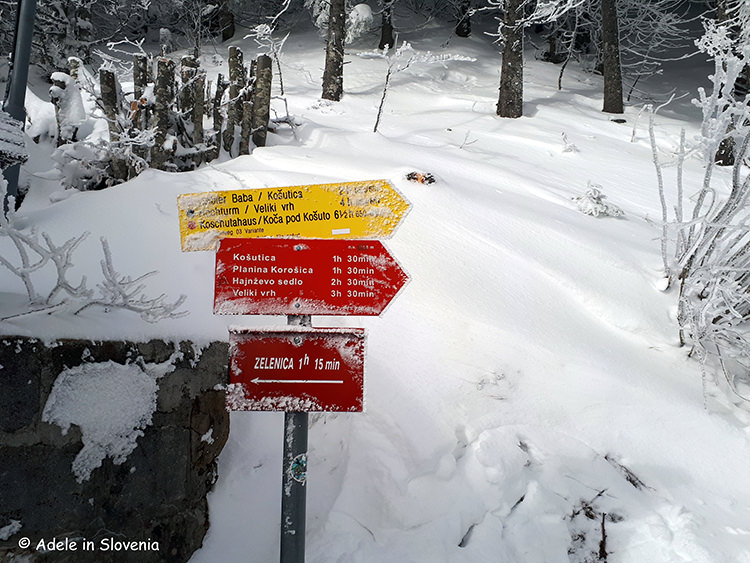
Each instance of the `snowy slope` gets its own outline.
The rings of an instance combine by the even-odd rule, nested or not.
[[[386,178],[412,203],[412,210],[387,245],[412,279],[381,318],[314,317],[313,325],[365,327],[368,331],[366,413],[312,416],[308,489],[308,560],[312,562],[536,562],[583,561],[600,552],[603,520],[610,563],[750,562],[750,438],[747,411],[735,408],[678,345],[674,294],[660,292],[659,205],[642,100],[627,107],[624,125],[600,112],[600,78],[568,68],[562,92],[557,90],[558,67],[536,61],[527,52],[525,117],[512,121],[494,117],[500,56],[481,33],[461,43],[445,28],[434,26],[408,37],[416,50],[461,54],[477,61],[415,66],[394,76],[378,134],[372,132],[386,68],[383,60],[356,56],[364,43],[354,45],[345,68],[345,97],[339,104],[319,101],[323,57],[320,40],[309,30],[292,33],[284,55],[284,78],[290,110],[300,123],[295,135],[285,126],[254,154],[177,175],[150,170],[131,182],[100,192],[62,193],[41,148],[30,166],[32,189],[20,218],[61,240],[91,231],[77,256],[75,273],[97,280],[100,236],[108,238],[118,270],[133,275],[159,269],[147,286],[152,293],[186,294],[189,316],[150,325],[127,313],[89,309],[78,315],[26,316],[0,323],[3,332],[53,337],[226,339],[228,325],[284,325],[284,317],[217,317],[212,315],[213,257],[210,252],[180,253],[176,200],[178,193]],[[212,527],[193,563],[277,560],[282,414],[233,412],[230,440],[220,458],[219,481],[209,499]],[[683,127],[696,134],[695,115],[684,99],[656,118],[660,148],[669,152]],[[608,201],[625,211],[621,218],[585,216],[572,199],[583,194],[589,182],[600,185]],[[3,302],[21,303],[22,285],[2,271]],[[693,190],[703,174],[697,157],[688,162],[686,185]],[[405,180],[409,171],[431,172],[437,181],[429,186]],[[680,93],[696,86],[686,79]]]

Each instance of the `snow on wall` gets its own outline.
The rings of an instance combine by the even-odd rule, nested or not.
[[[22,527],[21,521],[11,519],[9,524],[0,528],[0,541],[5,541],[13,535],[20,531]]]
[[[173,369],[174,356],[162,364],[120,364],[112,361],[84,364],[66,369],[59,374],[44,408],[42,420],[58,425],[65,435],[73,423],[81,428],[83,447],[74,460],[72,470],[78,482],[88,480],[93,470],[100,466],[106,457],[112,458],[115,464],[122,464],[136,447],[138,437],[143,436],[143,430],[150,425],[157,405],[158,379]]]

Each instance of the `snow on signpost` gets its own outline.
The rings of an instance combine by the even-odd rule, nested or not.
[[[294,238],[349,239],[383,238],[392,234],[410,208],[408,202],[385,180],[368,181],[258,189],[208,192],[182,195],[178,198],[179,217],[182,246],[183,251],[215,249],[218,239],[227,237],[242,238],[290,237]]]
[[[357,328],[311,328],[312,314],[341,315],[380,315],[409,278],[379,240],[364,240],[391,236],[411,206],[386,179],[343,183],[185,194],[178,197],[182,251],[216,249],[214,312],[218,314],[247,314],[288,315],[286,329],[251,330],[238,328],[230,330],[230,384],[227,390],[227,405],[230,410],[285,411],[284,451],[282,485],[280,563],[304,563],[308,412],[362,412],[364,408],[364,364],[365,330]]]
[[[304,327],[286,327],[282,329],[251,330],[235,329],[230,332],[230,386],[227,396],[227,403],[232,410],[307,412],[363,412],[365,329],[320,329]]]
[[[223,239],[217,252],[214,312],[218,314],[355,315],[380,315],[408,280],[407,275],[380,241],[273,239]]]

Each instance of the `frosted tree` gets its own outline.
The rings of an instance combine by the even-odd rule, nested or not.
[[[358,4],[353,6],[346,0],[305,0],[305,6],[311,13],[314,23],[326,36],[326,53],[322,86],[322,99],[339,102],[343,94],[343,82],[344,50],[345,44],[350,43],[357,37],[369,29],[372,22],[372,12],[367,4]],[[385,2],[389,10],[394,1],[390,0]]]
[[[68,66],[68,58],[74,56],[82,59],[84,63],[90,62],[93,46],[98,43],[103,43],[114,38],[141,31],[142,24],[148,19],[150,0],[38,0],[35,22],[35,34],[33,44],[35,60],[49,73],[59,70],[66,70]]]
[[[719,0],[717,3],[715,24],[725,30],[726,34],[727,49],[731,50],[734,54],[741,56],[745,47],[750,44],[750,3],[733,0]],[[715,158],[716,163],[723,166],[731,166],[735,163],[734,138],[730,133],[723,140],[717,150]],[[733,96],[737,98],[747,95],[750,90],[750,66],[745,59],[744,66],[739,72],[732,86],[733,90]],[[733,129],[735,124],[730,123],[728,133]]]
[[[689,343],[705,367],[715,362],[731,388],[739,395],[750,396],[749,387],[742,393],[741,387],[750,385],[750,300],[750,176],[743,162],[750,154],[750,99],[746,96],[739,98],[734,85],[750,58],[750,46],[737,47],[726,26],[707,20],[705,34],[697,43],[700,50],[714,59],[711,90],[700,89],[696,105],[701,109],[703,117],[699,144],[692,149],[700,151],[704,159],[704,175],[701,187],[697,194],[684,194],[682,167],[690,150],[683,134],[677,152],[676,201],[667,202],[662,162],[656,143],[652,113],[650,133],[661,201],[663,222],[662,253],[668,284],[679,283],[678,316],[681,343]],[[716,151],[725,139],[728,131],[737,148],[729,192],[715,187]]]
[[[621,71],[617,5],[616,0],[601,0],[600,7],[602,26],[602,43],[602,71],[604,82],[603,111],[607,113],[623,113],[622,75]]]
[[[329,8],[327,26],[327,33],[326,54],[322,88],[322,98],[327,100],[340,101],[343,94],[343,67],[344,61],[345,15],[345,0],[329,0]]]
[[[381,34],[378,49],[383,50],[395,46],[393,20],[393,13],[395,0],[381,0],[380,3],[382,13]]]
[[[640,78],[658,73],[662,62],[679,46],[684,46],[687,32],[684,2],[679,0],[548,0],[538,2],[532,12],[525,20],[525,24],[544,23],[549,29],[548,36],[549,48],[545,56],[547,60],[563,63],[558,80],[558,87],[562,89],[562,77],[568,62],[574,57],[588,63],[588,69],[601,72],[604,78],[604,98],[603,111],[620,114],[624,98],[629,97]],[[631,80],[630,90],[626,97],[623,82],[624,77]]]
[[[504,13],[503,20],[499,30],[504,44],[503,50],[499,94],[496,112],[499,117],[516,118],[523,116],[523,59],[524,37],[524,0],[505,0],[503,5]]]

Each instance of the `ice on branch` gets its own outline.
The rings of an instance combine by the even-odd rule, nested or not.
[[[87,278],[83,275],[76,283],[70,280],[70,271],[73,266],[73,254],[88,236],[87,232],[72,238],[59,245],[55,243],[50,235],[34,228],[29,230],[21,229],[12,204],[6,216],[0,213],[0,240],[7,239],[10,244],[0,247],[0,265],[20,280],[24,288],[29,305],[23,311],[0,315],[0,321],[44,311],[50,313],[60,310],[72,310],[77,314],[90,307],[99,306],[106,310],[123,309],[137,313],[143,320],[151,322],[184,316],[188,312],[179,310],[187,297],[183,295],[171,303],[164,294],[149,298],[145,293],[145,279],[157,273],[153,271],[134,278],[118,273],[113,265],[111,252],[105,239],[101,240],[104,256],[101,262],[103,281],[97,285],[98,294],[87,287]],[[50,278],[50,272],[54,281],[51,286],[48,281],[45,289],[41,289],[39,284]]]
[[[76,314],[87,308],[94,306],[100,306],[106,309],[115,308],[125,309],[137,313],[144,321],[153,322],[168,318],[177,318],[187,315],[187,311],[177,311],[187,297],[182,294],[175,302],[166,302],[167,296],[162,294],[154,298],[147,297],[143,292],[145,286],[142,282],[147,278],[155,275],[158,271],[152,271],[135,278],[118,273],[113,266],[111,252],[106,240],[102,237],[101,242],[105,258],[100,263],[104,279],[98,286],[101,298],[90,301],[77,310]]]
[[[372,59],[382,59],[386,61],[387,67],[383,91],[373,131],[377,132],[382,115],[384,105],[391,79],[393,75],[406,70],[415,64],[444,64],[451,61],[474,62],[476,58],[452,54],[434,54],[429,51],[421,52],[416,51],[409,42],[404,42],[390,55],[388,49],[370,51],[358,54],[361,58]]]

